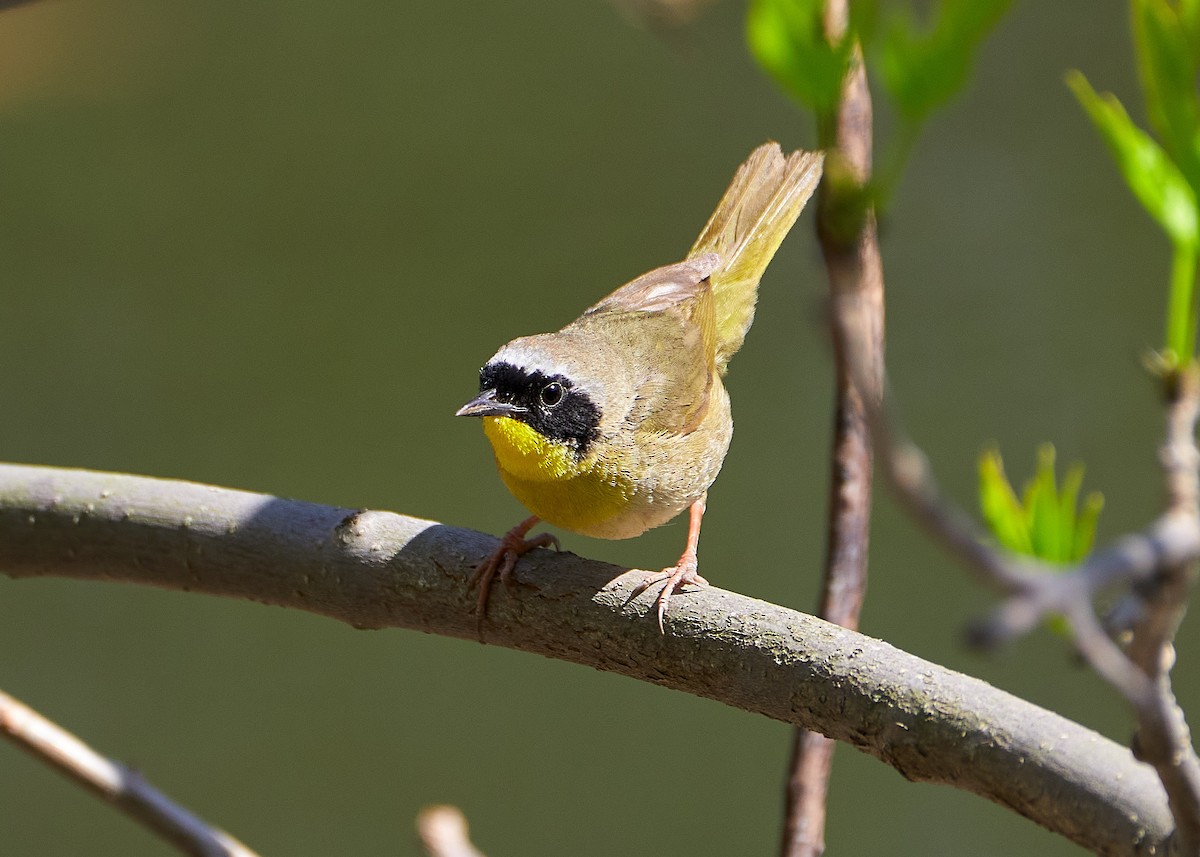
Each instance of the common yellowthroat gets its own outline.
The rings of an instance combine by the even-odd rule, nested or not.
[[[611,293],[558,332],[518,338],[501,347],[480,370],[480,392],[455,415],[481,417],[504,484],[534,514],[506,534],[497,550],[477,567],[471,585],[478,585],[477,620],[482,623],[494,577],[507,581],[519,556],[535,547],[559,546],[554,535],[525,536],[540,520],[588,536],[612,539],[632,538],[691,509],[687,546],[678,562],[645,582],[637,592],[664,581],[656,603],[660,630],[671,595],[683,585],[708,583],[697,572],[697,545],[707,492],[722,466],[733,432],[730,402],[722,378],[753,320],[758,280],[819,183],[824,158],[818,152],[796,151],[785,157],[776,143],[757,147],[741,167],[685,260],[650,271]]]

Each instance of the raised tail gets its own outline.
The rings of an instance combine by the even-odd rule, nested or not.
[[[712,253],[720,258],[710,276],[713,292],[716,338],[716,366],[723,375],[730,358],[738,351],[753,320],[759,280],[786,235],[815,190],[822,172],[823,153],[798,150],[785,157],[776,142],[760,145],[739,168],[729,187],[690,252],[688,259]]]

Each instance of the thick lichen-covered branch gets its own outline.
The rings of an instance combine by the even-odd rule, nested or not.
[[[495,592],[483,630],[487,642],[607,670],[711,699],[827,735],[882,759],[910,779],[946,783],[991,799],[1098,853],[1132,855],[1164,842],[1173,825],[1160,783],[1150,768],[1135,761],[1127,749],[1071,721],[968,677],[805,614],[714,588],[683,593],[672,601],[664,636],[648,613],[652,592],[632,601],[630,594],[646,574],[564,554],[535,550],[522,559],[517,575],[523,587]],[[466,581],[474,564],[497,545],[491,536],[399,515],[330,507],[203,485],[134,476],[0,464],[0,572],[15,578],[46,576],[117,580],[240,598],[317,613],[363,628],[401,627],[475,640],[477,631]]]

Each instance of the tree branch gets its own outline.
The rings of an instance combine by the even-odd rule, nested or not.
[[[1167,794],[1177,827],[1172,846],[1181,854],[1200,855],[1200,764],[1183,714],[1172,692],[1169,671],[1173,658],[1172,640],[1184,613],[1200,555],[1200,453],[1196,448],[1195,429],[1200,409],[1200,370],[1190,365],[1167,380],[1168,396],[1165,439],[1160,451],[1167,497],[1166,511],[1142,532],[1128,535],[1069,569],[1008,553],[993,546],[973,520],[943,496],[922,451],[903,436],[889,410],[889,399],[868,400],[868,411],[877,457],[904,508],[937,540],[983,581],[1008,596],[989,618],[972,630],[976,642],[990,646],[1026,633],[1051,614],[1067,618],[1077,648],[1094,670],[1130,702],[1139,725],[1134,745],[1139,757],[1153,765]],[[869,340],[862,330],[863,303],[851,296],[835,303],[835,321],[853,347],[848,351],[856,382],[866,387],[875,382]],[[1120,587],[1128,592],[1108,624],[1111,630],[1130,632],[1131,640],[1126,651],[1116,644],[1095,614],[1094,599],[1099,592]]]
[[[0,692],[0,734],[121,810],[129,816],[185,853],[197,857],[256,857],[255,853],[225,832],[210,826],[153,787],[136,771],[102,756],[73,735],[7,694]]]
[[[910,779],[949,784],[993,800],[1100,854],[1132,855],[1163,847],[1173,825],[1161,786],[1152,769],[1135,761],[1129,751],[1090,730],[988,685],[811,616],[711,587],[673,598],[664,636],[650,616],[650,597],[630,601],[630,592],[649,574],[539,549],[525,556],[518,567],[519,590],[494,593],[484,630],[487,641],[638,678],[822,733],[880,758]],[[14,578],[53,576],[124,581],[247,599],[317,613],[363,628],[403,627],[467,639],[477,638],[466,581],[474,564],[497,546],[492,536],[389,513],[335,508],[222,488],[135,476],[0,464],[0,571]]]
[[[1135,591],[1144,604],[1132,625],[1128,654],[1131,661],[1147,677],[1155,692],[1144,702],[1135,705],[1139,725],[1134,744],[1138,757],[1153,765],[1165,787],[1177,827],[1181,849],[1192,854],[1200,853],[1200,760],[1194,750],[1184,714],[1177,703],[1171,686],[1170,669],[1174,661],[1174,637],[1186,610],[1196,574],[1196,561],[1192,560],[1162,565],[1152,583]],[[1200,409],[1200,371],[1193,363],[1168,380],[1165,439],[1159,452],[1166,490],[1166,513],[1200,527],[1200,452],[1196,447],[1195,431]]]
[[[873,112],[865,65],[858,51],[843,82],[833,135],[835,146],[830,154],[843,168],[846,181],[821,184],[818,228],[831,296],[854,295],[863,309],[858,319],[866,326],[855,343],[848,342],[837,324],[832,331],[835,374],[835,402],[825,566],[817,612],[822,618],[856,630],[867,589],[869,540],[872,502],[872,445],[866,409],[850,363],[848,349],[859,342],[866,351],[860,356],[874,377],[882,378],[884,345],[884,278],[874,212],[869,210],[853,235],[842,235],[832,222],[846,206],[845,200],[828,199],[848,189],[857,196],[871,177]],[[832,770],[834,744],[827,737],[809,730],[795,730],[790,759],[780,857],[819,857],[825,850],[824,834],[828,785]],[[833,43],[844,38],[850,11],[846,0],[827,0],[823,14],[826,37]],[[878,396],[878,384],[862,388],[868,396]]]

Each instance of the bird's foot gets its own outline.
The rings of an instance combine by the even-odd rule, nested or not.
[[[664,619],[669,602],[673,594],[687,585],[708,586],[708,581],[697,573],[697,557],[694,551],[686,551],[674,567],[665,568],[660,572],[651,576],[638,585],[631,594],[631,599],[635,598],[657,583],[664,582],[663,587],[656,599],[658,625],[661,633],[665,634]]]
[[[529,530],[538,523],[538,517],[531,517],[507,532],[502,538],[496,550],[477,565],[468,583],[468,589],[479,588],[475,609],[477,629],[482,640],[482,628],[492,587],[497,576],[506,585],[511,586],[515,583],[512,573],[520,556],[536,548],[553,546],[557,550],[561,549],[558,538],[550,533],[542,533],[530,539],[524,538]]]

